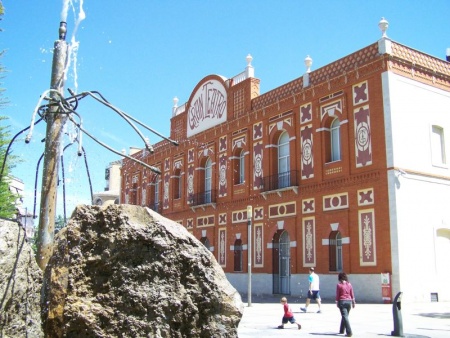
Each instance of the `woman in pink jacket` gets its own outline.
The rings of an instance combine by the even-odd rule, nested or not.
[[[336,305],[340,310],[342,318],[341,317],[340,329],[339,333],[343,334],[345,329],[347,338],[352,336],[352,332],[348,318],[350,310],[355,307],[355,298],[352,285],[349,282],[346,273],[342,272],[338,276],[339,281],[337,285],[336,292]]]

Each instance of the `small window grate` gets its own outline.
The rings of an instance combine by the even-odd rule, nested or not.
[[[431,293],[431,302],[438,302],[438,293]]]

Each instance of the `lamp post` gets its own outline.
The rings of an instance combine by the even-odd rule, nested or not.
[[[61,137],[66,119],[65,115],[59,113],[59,107],[54,104],[46,114],[46,118],[47,126],[46,130],[44,164],[42,179],[42,184],[38,233],[37,240],[37,262],[40,268],[44,270],[53,252],[54,228],[56,208],[59,162],[61,151]],[[66,34],[66,22],[61,22],[59,29],[59,40],[55,41],[54,47],[51,80],[51,88],[53,90],[50,96],[56,101],[60,101],[64,89],[65,71],[68,54],[68,46],[65,40]],[[55,94],[56,90],[61,95]]]
[[[251,304],[252,280],[252,206],[248,205],[250,206],[247,206],[247,213],[248,235],[248,305],[250,308]]]

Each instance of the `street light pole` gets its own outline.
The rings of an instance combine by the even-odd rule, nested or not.
[[[55,104],[47,110],[45,118],[47,124],[45,141],[44,164],[42,180],[39,222],[37,244],[37,262],[40,268],[44,270],[53,252],[54,230],[56,209],[59,162],[61,150],[61,136],[64,124],[67,117],[59,113],[59,109]],[[65,40],[66,34],[66,22],[61,22],[59,29],[59,39],[55,41],[54,46],[51,80],[51,91],[50,95],[53,100],[60,101],[61,97],[55,92],[58,92],[62,97],[64,88],[64,77],[68,53],[68,46]]]
[[[247,213],[248,235],[248,306],[250,307],[252,304],[251,298],[252,294],[252,206],[248,205],[250,206],[247,206]]]

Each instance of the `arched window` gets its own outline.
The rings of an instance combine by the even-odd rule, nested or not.
[[[157,208],[154,210],[159,210],[159,181],[157,178],[155,181],[155,185],[154,198],[155,204]]]
[[[435,165],[446,165],[445,143],[444,138],[444,129],[441,127],[433,124],[432,129],[431,140],[432,160],[432,164]]]
[[[149,183],[150,191],[148,195],[149,201],[149,208],[155,211],[159,212],[159,183],[158,176],[154,176],[153,180]]]
[[[278,142],[278,188],[282,188],[290,186],[290,157],[289,140],[289,136],[287,132],[283,132],[280,136]]]
[[[245,163],[244,150],[242,149],[238,149],[235,154],[237,155],[234,158],[234,184],[236,185],[244,183],[245,179]]]
[[[180,199],[181,197],[181,185],[182,187],[181,180],[181,171],[180,169],[176,169],[173,177],[174,181],[174,199]]]
[[[208,158],[205,164],[205,179],[204,186],[205,188],[204,193],[205,203],[211,203],[212,175],[212,162],[210,158]]]
[[[234,244],[234,270],[235,272],[239,272],[243,271],[243,255],[242,240],[237,238]]]
[[[329,271],[342,271],[343,267],[342,252],[342,239],[341,235],[339,231],[333,231],[330,233],[329,240]]]
[[[245,167],[245,163],[244,152],[242,149],[239,155],[239,183],[244,183]]]
[[[208,238],[206,237],[202,237],[200,240],[201,243],[209,250],[210,250],[210,242]]]
[[[331,124],[330,129],[330,138],[331,156],[331,160],[332,162],[341,160],[340,143],[340,122],[338,118],[335,118]]]

